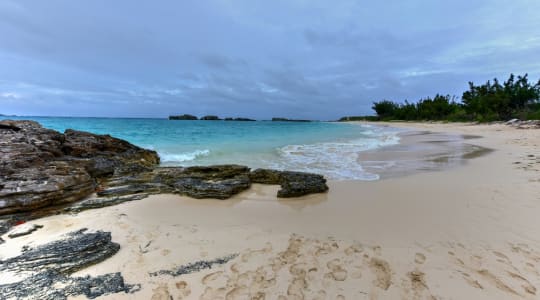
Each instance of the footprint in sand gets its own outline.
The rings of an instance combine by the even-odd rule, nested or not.
[[[179,294],[177,298],[178,299],[187,299],[188,295],[189,297],[191,293],[191,290],[188,285],[187,282],[183,281],[179,281],[178,283],[177,281],[175,285],[178,290],[179,290]]]
[[[457,271],[461,274],[462,274],[462,278],[471,286],[478,289],[483,289],[483,286],[476,280],[471,277],[470,274],[461,271]]]
[[[507,272],[511,277],[522,282],[521,286],[524,290],[526,292],[530,294],[535,295],[537,290],[527,279],[520,275],[512,272]]]
[[[222,287],[223,288],[217,288],[207,287],[202,294],[199,299],[202,300],[210,300],[221,299],[225,299],[225,297],[227,292],[226,288]]]
[[[218,271],[205,275],[202,279],[202,283],[205,285],[211,284],[210,283],[215,281],[223,275],[225,273],[222,271]]]
[[[303,278],[294,278],[290,284],[289,285],[287,291],[288,299],[304,299],[304,290],[307,289],[307,281]]]
[[[341,260],[336,258],[336,259],[332,260],[327,263],[327,267],[330,271],[331,272],[327,274],[330,276],[326,276],[324,277],[331,278],[336,281],[345,281],[347,278],[348,273],[346,269],[343,268]]]
[[[252,258],[254,256],[265,254],[266,254],[272,251],[272,245],[269,243],[267,243],[266,247],[262,249],[254,250],[249,249],[245,252],[247,253],[242,254],[241,257],[242,262],[246,262]]]
[[[330,242],[325,242],[320,246],[318,246],[316,251],[315,252],[315,256],[318,257],[332,253],[338,249],[339,249],[339,245],[335,242],[329,243]]]
[[[245,286],[238,286],[226,293],[225,298],[225,299],[230,300],[250,299],[250,293],[249,289]]]
[[[483,269],[476,272],[483,277],[482,278],[496,286],[498,289],[515,295],[519,295],[515,290],[510,287],[504,282],[496,276],[486,269]]]
[[[151,298],[151,300],[170,300],[171,298],[168,288],[166,284],[160,284],[157,288],[153,289],[153,294]]]
[[[364,250],[362,246],[362,245],[357,244],[359,245],[352,245],[349,247],[344,250],[346,251],[344,251],[347,256],[350,256],[356,253],[360,253]]]
[[[377,258],[371,258],[369,265],[376,278],[373,283],[378,287],[384,290],[388,289],[392,283],[391,278],[392,277],[389,263],[384,260]]]
[[[420,253],[416,253],[415,256],[415,260],[414,258],[415,263],[419,264],[423,264],[425,262],[426,258],[426,256],[424,254]]]

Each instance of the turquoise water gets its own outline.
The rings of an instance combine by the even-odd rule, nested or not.
[[[358,152],[397,143],[398,139],[394,130],[386,128],[373,127],[347,123],[311,122],[307,123],[258,121],[254,122],[219,121],[179,121],[163,119],[127,119],[93,118],[31,117],[9,117],[9,119],[31,119],[39,122],[44,126],[61,132],[69,128],[101,134],[108,134],[128,141],[139,146],[155,150],[159,153],[163,165],[178,165],[183,166],[234,163],[247,165],[253,168],[264,167],[321,173],[332,179],[354,179],[373,180],[379,177],[375,174],[368,174],[357,160]]]

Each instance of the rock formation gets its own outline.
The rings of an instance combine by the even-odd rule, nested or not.
[[[122,140],[106,135],[100,135],[68,129],[63,133],[41,127],[38,123],[31,121],[13,121],[5,120],[0,122],[0,217],[0,234],[6,233],[14,224],[58,212],[73,212],[117,204],[122,202],[142,199],[150,194],[165,193],[173,193],[196,198],[226,199],[249,188],[252,183],[274,184],[281,185],[277,197],[296,197],[314,193],[325,192],[328,188],[324,177],[316,174],[260,169],[252,171],[247,166],[227,165],[188,167],[157,167],[159,158],[156,152],[140,148]],[[97,197],[87,199],[95,192]]]
[[[195,116],[187,114],[183,114],[185,115],[179,115],[169,116],[169,120],[197,120],[199,119]]]
[[[68,130],[63,134],[53,130],[43,128],[37,122],[29,121],[13,121],[5,120],[0,122],[0,215],[17,212],[33,210],[47,206],[73,202],[84,198],[94,192],[98,179],[115,174],[127,173],[131,170],[150,170],[159,163],[159,158],[156,152],[140,148],[122,140],[114,138],[108,135],[99,135],[73,130]]]
[[[119,251],[120,245],[111,241],[111,234],[107,232],[99,232],[87,233],[85,228],[69,234],[63,239],[33,248],[25,248],[20,255],[0,261],[0,272],[10,273],[19,276],[27,276],[20,281],[0,286],[0,294],[3,299],[65,299],[69,296],[85,295],[89,298],[95,298],[102,295],[121,292],[135,292],[141,287],[137,285],[126,285],[120,273],[113,273],[95,277],[74,277],[68,276],[76,271],[105,260]]]
[[[326,179],[321,175],[301,172],[281,171],[266,169],[256,169],[250,173],[250,178],[253,183],[272,184],[277,184],[281,186],[281,188],[278,192],[277,196],[282,198],[297,197],[313,193],[320,193],[325,192],[329,189],[326,183]]]

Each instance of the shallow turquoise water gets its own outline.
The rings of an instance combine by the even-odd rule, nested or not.
[[[69,128],[101,134],[108,134],[128,141],[139,146],[156,150],[160,155],[163,165],[201,165],[231,163],[245,164],[253,168],[264,167],[322,173],[332,179],[359,179],[370,180],[377,179],[377,175],[364,172],[356,157],[360,151],[397,143],[396,131],[386,128],[372,127],[346,123],[312,122],[307,123],[262,121],[252,122],[220,121],[181,121],[162,119],[127,119],[93,118],[37,117],[9,117],[9,119],[31,119],[39,122],[45,127],[61,131]]]

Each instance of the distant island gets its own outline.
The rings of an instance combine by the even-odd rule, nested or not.
[[[207,115],[200,118],[196,116],[188,114],[184,114],[182,115],[173,115],[169,116],[169,120],[193,120],[214,121],[222,121],[220,120],[227,121],[255,121],[257,120],[247,118],[239,117],[234,118],[230,117],[229,117],[222,119],[219,117],[215,115]]]
[[[293,119],[283,118],[279,118],[273,117],[271,121],[276,122],[312,122],[312,120]]]
[[[223,120],[228,121],[255,121],[257,120],[246,118],[234,118],[228,117]]]
[[[199,119],[202,120],[210,120],[214,121],[217,120],[221,120],[218,116],[212,115],[206,115],[208,116],[204,116]]]
[[[186,114],[182,115],[175,115],[169,116],[169,120],[198,120],[198,117],[192,115]]]

